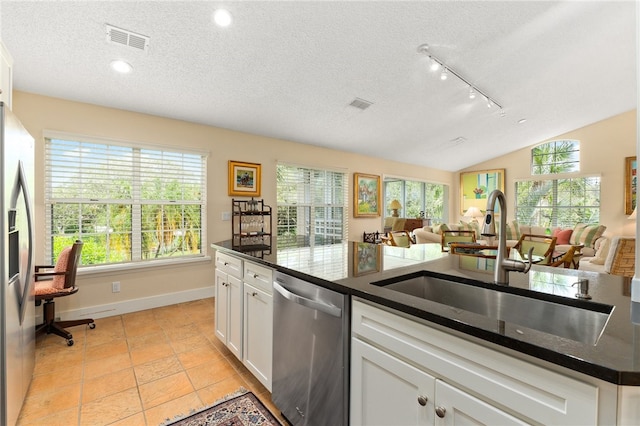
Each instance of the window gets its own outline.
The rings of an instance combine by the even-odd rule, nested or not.
[[[45,137],[46,172],[45,183],[45,212],[47,228],[46,253],[52,262],[61,250],[77,239],[83,240],[82,265],[103,265],[202,255],[205,246],[206,202],[206,158],[204,154],[170,149],[123,145],[106,141],[92,141],[66,137]]]
[[[600,177],[596,176],[578,177],[566,176],[566,174],[579,171],[580,167],[579,155],[580,151],[580,143],[576,140],[558,140],[540,145],[532,149],[532,174],[549,176],[516,182],[516,199],[515,216],[519,223],[548,227],[572,227],[577,223],[598,223],[600,208]]]
[[[391,216],[391,211],[388,207],[393,199],[397,199],[403,208],[400,212],[400,216],[408,218],[424,217],[431,219],[435,222],[445,222],[445,208],[448,195],[448,187],[444,185],[432,183],[416,181],[410,181],[392,178],[385,178],[384,183],[384,196],[386,213],[385,216]]]
[[[572,227],[577,223],[598,223],[600,208],[600,177],[577,177],[572,178],[541,180],[531,180],[516,182],[516,218],[519,223],[548,227]]]
[[[576,140],[556,140],[537,146],[532,149],[532,175],[543,175],[576,172],[580,170],[580,161],[579,157],[580,151],[580,143]]]
[[[345,173],[327,170],[320,170],[288,165],[277,165],[277,248],[295,247],[302,238],[305,243],[312,245],[328,243],[345,240],[347,235],[348,199],[348,187]]]

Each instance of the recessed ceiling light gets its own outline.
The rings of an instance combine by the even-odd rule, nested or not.
[[[127,73],[131,72],[133,68],[132,65],[125,61],[121,60],[113,60],[110,65],[112,69],[120,73]]]
[[[225,27],[229,26],[232,22],[232,17],[230,13],[230,12],[225,9],[219,9],[214,12],[213,17],[214,21],[217,25],[221,27]]]
[[[525,118],[521,118],[523,119],[518,120],[518,124],[522,124],[526,122],[528,120]]]

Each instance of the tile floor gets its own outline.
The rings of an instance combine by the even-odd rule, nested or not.
[[[77,425],[88,426],[111,425],[157,425],[179,414],[211,404],[242,387],[252,391],[274,414],[279,415],[279,411],[272,404],[269,393],[220,342],[214,335],[214,299],[204,299],[112,317],[97,319],[95,330],[84,325],[71,328],[75,344],[69,348],[64,339],[54,335],[44,335],[38,338],[36,345],[36,362],[34,376],[18,422],[20,426],[34,425],[61,426]]]

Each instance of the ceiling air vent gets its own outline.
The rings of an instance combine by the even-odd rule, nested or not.
[[[359,98],[355,98],[349,105],[356,108],[361,109],[359,110],[364,110],[371,106],[374,103]]]
[[[107,34],[107,41],[110,43],[122,45],[146,52],[149,45],[149,37],[106,24]]]

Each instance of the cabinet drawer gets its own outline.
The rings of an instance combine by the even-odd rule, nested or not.
[[[244,282],[248,283],[259,289],[268,293],[268,294],[272,294],[273,284],[272,285],[273,275],[273,270],[269,268],[250,262],[244,262]]]
[[[395,354],[439,378],[469,391],[477,397],[522,419],[528,419],[544,424],[597,424],[598,387],[552,371],[469,341],[391,312],[354,300],[352,307],[352,333],[382,349]]]
[[[242,278],[242,260],[238,258],[216,251],[215,262],[216,268],[225,272],[232,276],[239,278]]]

